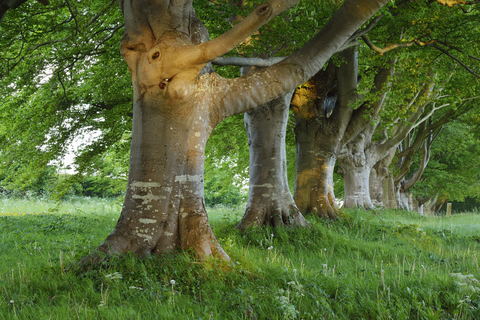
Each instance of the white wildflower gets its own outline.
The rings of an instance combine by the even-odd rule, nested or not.
[[[171,281],[170,279],[170,284],[173,285],[177,284],[176,283],[174,279],[172,279]]]
[[[117,279],[121,279],[123,278],[122,274],[121,274],[118,272],[114,272],[114,273],[106,275],[105,278],[108,279],[114,280]]]
[[[130,286],[129,289],[139,290],[143,290],[143,288],[134,286]]]

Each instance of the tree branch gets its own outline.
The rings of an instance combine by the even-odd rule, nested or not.
[[[89,26],[95,22],[100,16],[104,14],[109,7],[113,5],[114,2],[116,2],[116,0],[111,0],[111,2],[106,6],[104,10],[101,11],[90,20],[86,26]]]
[[[255,57],[250,58],[240,57],[219,57],[211,61],[213,65],[225,66],[230,65],[244,67],[248,66],[261,67],[269,67],[285,59],[285,57],[273,57],[266,59],[259,58]]]
[[[374,45],[373,43],[366,34],[361,36],[362,38],[369,48],[376,52],[380,55],[382,55],[387,52],[398,48],[405,48],[413,46],[413,45],[426,46],[433,44],[437,40],[433,40],[425,42],[420,41],[416,39],[408,42],[402,43],[397,43],[391,44],[383,48],[380,48]]]
[[[74,14],[69,1],[67,0],[66,1],[67,5],[72,17],[73,17],[73,18],[75,22],[76,27],[76,31],[75,36],[80,32],[79,30],[79,26],[78,21],[75,14]]]
[[[216,77],[209,80],[223,87],[221,96],[216,97],[218,104],[214,106],[221,119],[227,116],[247,111],[274,99],[292,90],[309,79],[321,69],[326,61],[372,16],[389,1],[387,0],[346,0],[329,21],[310,41],[299,50],[279,63],[267,68],[257,69],[243,77],[232,79],[222,79]],[[241,95],[238,90],[233,90],[230,88],[242,88]]]
[[[458,58],[447,51],[443,49],[436,45],[433,45],[433,47],[440,51],[451,58],[456,61],[461,65],[470,73],[478,78],[480,78],[480,74],[478,74],[464,63]]]
[[[17,8],[25,2],[28,0],[3,0],[1,1],[0,2],[0,22],[1,22],[8,9],[15,9]],[[49,1],[47,0],[38,0],[36,1],[44,5],[49,5]]]
[[[258,29],[276,16],[289,8],[298,2],[299,0],[272,0],[259,5],[251,14],[242,20],[231,29],[214,39],[199,45],[200,50],[203,52],[202,59],[199,63],[206,63],[227,53],[230,51]]]

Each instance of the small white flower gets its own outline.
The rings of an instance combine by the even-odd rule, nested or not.
[[[174,279],[172,279],[171,281],[170,279],[170,284],[173,285],[177,284],[176,283]]]
[[[273,246],[270,246],[266,249],[268,250],[272,250],[273,248]]]
[[[114,280],[115,279],[121,279],[124,277],[118,272],[114,272],[114,273],[106,275],[105,274],[105,278]]]
[[[293,271],[296,275],[297,272],[297,269],[293,269]]]
[[[130,286],[129,289],[143,290],[143,288],[134,286]]]
[[[10,303],[13,304],[14,302],[14,300],[10,300]]]

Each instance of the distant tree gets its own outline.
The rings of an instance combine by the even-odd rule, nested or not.
[[[440,204],[447,201],[457,201],[461,202],[468,198],[473,199],[480,199],[480,166],[478,160],[480,153],[480,135],[478,117],[478,111],[474,111],[464,115],[459,119],[453,122],[446,124],[431,148],[431,152],[429,164],[425,169],[420,179],[411,189],[414,196],[418,199],[425,197],[437,197]],[[421,157],[414,160],[413,171],[421,165]]]

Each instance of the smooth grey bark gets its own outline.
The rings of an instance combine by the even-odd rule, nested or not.
[[[292,93],[282,96],[255,110],[250,111],[244,114],[244,121],[248,139],[250,159],[249,182],[249,191],[247,207],[243,218],[237,227],[242,230],[255,225],[259,226],[268,225],[276,227],[283,225],[288,226],[310,226],[295,204],[288,186],[286,162],[286,149],[285,140],[289,109]]]
[[[371,171],[369,180],[370,196],[373,205],[377,207],[377,206],[389,208],[395,208],[395,198],[393,184],[393,174],[390,172],[389,167],[392,161],[395,156],[396,150],[394,149],[384,158],[375,164]]]
[[[107,254],[122,254],[130,251],[141,256],[171,252],[178,248],[183,249],[192,248],[200,260],[210,255],[229,260],[228,255],[222,250],[209,225],[204,203],[203,190],[203,171],[205,143],[214,127],[228,116],[249,111],[294,90],[297,86],[313,76],[334,53],[359,29],[361,25],[388,1],[370,0],[347,0],[320,32],[301,49],[279,63],[267,68],[256,70],[243,77],[232,79],[225,79],[214,73],[201,73],[210,61],[226,53],[261,26],[297,1],[273,0],[260,5],[247,17],[226,33],[209,42],[206,30],[196,16],[191,1],[141,0],[118,0],[125,19],[125,29],[120,48],[131,74],[134,94],[132,140],[129,177],[124,205],[118,222],[114,230],[97,249]],[[82,261],[97,260],[96,253]]]
[[[375,163],[370,157],[365,156],[366,142],[365,134],[361,133],[352,141],[344,147],[338,158],[339,172],[343,176],[345,197],[344,202],[344,206],[348,208],[357,207],[361,207],[367,209],[373,209],[374,207],[370,199],[369,185],[370,171]]]
[[[384,87],[388,82],[388,77],[393,73],[393,66],[385,68],[378,68],[372,91],[375,101],[365,101],[359,108],[354,110],[353,105],[358,99],[356,92],[359,78],[357,64],[358,57],[353,49],[343,51],[341,55],[343,62],[337,70],[338,99],[330,117],[326,117],[316,105],[324,100],[329,88],[328,77],[314,77],[311,81],[315,94],[310,93],[311,97],[304,93],[308,100],[318,102],[309,104],[298,102],[294,103],[294,108],[297,124],[296,130],[297,148],[297,168],[296,187],[294,196],[297,204],[301,210],[311,210],[324,217],[335,217],[336,204],[333,192],[333,168],[342,148],[370,124],[370,119],[378,113],[382,106],[386,91]]]
[[[399,147],[400,151],[397,156],[398,159],[396,164],[397,172],[394,181],[396,191],[398,207],[413,211],[412,205],[407,206],[406,195],[411,188],[419,181],[430,159],[431,147],[433,143],[441,131],[444,124],[454,119],[454,115],[460,110],[452,110],[446,112],[443,117],[434,122],[430,120],[421,123],[415,131],[405,139]],[[417,169],[408,176],[413,159],[418,150],[422,150],[422,154],[420,163]],[[416,207],[423,211],[421,198]]]

